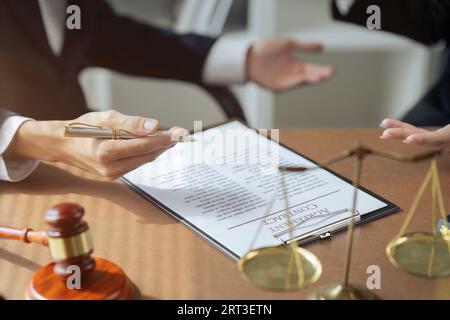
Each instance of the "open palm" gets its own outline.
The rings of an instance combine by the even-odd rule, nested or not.
[[[331,66],[310,63],[299,60],[293,56],[294,51],[302,52],[315,53],[320,52],[322,48],[320,44],[314,43],[301,43],[291,39],[271,39],[255,43],[251,48],[248,55],[247,66],[247,72],[249,79],[265,88],[275,91],[280,91],[303,85],[311,84],[315,84],[328,79],[332,76],[334,71]]]
[[[381,125],[385,130],[380,138],[383,139],[394,139],[401,140],[406,143],[411,144],[426,145],[434,147],[445,148],[448,152],[450,149],[450,124],[438,130],[428,130],[416,127],[410,124],[396,120],[390,119],[385,119]]]

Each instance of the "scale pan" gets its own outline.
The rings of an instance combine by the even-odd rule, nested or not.
[[[322,272],[322,265],[316,256],[309,251],[298,247],[294,249],[287,246],[280,246],[278,247],[268,247],[254,250],[249,252],[239,260],[238,266],[239,270],[246,280],[255,285],[265,289],[276,291],[297,291],[313,283],[318,280]],[[301,263],[298,269],[295,262],[293,250],[296,250]],[[301,270],[303,270],[303,281],[302,279]]]
[[[417,232],[403,235],[404,236],[393,238],[386,248],[386,252],[389,259],[392,264],[397,267],[412,274],[428,278],[434,278],[450,276],[450,237],[435,236],[430,233]]]

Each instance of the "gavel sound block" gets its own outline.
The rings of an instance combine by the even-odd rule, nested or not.
[[[49,247],[53,262],[44,266],[36,271],[26,291],[26,298],[32,300],[85,300],[132,299],[134,295],[134,287],[122,269],[113,263],[104,259],[91,257],[93,248],[87,223],[82,220],[84,209],[77,204],[65,203],[56,206],[48,210],[45,215],[45,220],[49,227],[47,231],[35,231],[31,229],[19,229],[0,226],[0,238],[7,239],[21,240],[27,243],[39,243]],[[79,283],[81,288],[76,288],[76,275],[78,271],[80,276]],[[74,280],[73,285],[69,285],[69,280]]]

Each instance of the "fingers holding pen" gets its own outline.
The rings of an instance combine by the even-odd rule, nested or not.
[[[176,145],[177,141],[182,141],[189,131],[183,128],[173,128],[169,130],[156,135],[134,139],[124,140],[105,140],[100,142],[96,148],[95,158],[97,163],[98,173],[103,176],[110,179],[115,179],[145,163],[153,161],[163,153]]]
[[[106,140],[101,142],[98,146],[96,155],[98,160],[102,162],[110,162],[132,157],[144,155],[166,147],[172,144],[172,139],[170,134],[162,134],[156,136],[137,138],[139,139],[119,140]]]
[[[127,173],[147,163],[155,160],[161,155],[165,152],[172,148],[176,144],[174,143],[167,146],[154,150],[151,152],[137,156],[122,159],[112,162],[105,166],[101,168],[100,174],[104,177],[110,180],[115,180]]]
[[[155,119],[125,115],[115,111],[106,111],[104,112],[91,112],[71,121],[70,123],[85,124],[93,127],[106,128],[110,128],[127,132],[138,138],[130,139],[116,139],[86,138],[63,138],[63,154],[57,156],[57,161],[62,161],[110,179],[114,179],[132,170],[141,165],[154,160],[161,154],[174,146],[177,142],[183,141],[188,134],[188,130],[181,128],[173,128],[167,131],[159,131],[159,122]]]
[[[146,136],[155,133],[159,128],[159,121],[155,119],[143,117],[126,115],[114,110],[107,110],[109,111],[87,113],[75,120],[74,122],[117,129],[125,131],[137,136]]]

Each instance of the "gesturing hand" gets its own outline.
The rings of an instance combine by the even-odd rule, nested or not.
[[[275,91],[280,91],[303,85],[311,84],[315,84],[328,79],[332,76],[334,71],[332,67],[328,66],[305,62],[297,59],[293,55],[294,51],[314,53],[320,52],[322,48],[320,44],[314,43],[303,43],[288,39],[270,39],[255,43],[249,50],[247,60],[247,75],[250,80],[268,89]]]
[[[380,126],[386,129],[380,138],[383,139],[397,139],[409,144],[426,145],[434,147],[445,148],[450,151],[450,124],[440,129],[433,131],[428,130],[416,127],[410,124],[396,120],[390,119],[385,119]]]
[[[157,120],[124,115],[115,111],[107,111],[105,112],[94,112],[86,114],[72,121],[27,121],[20,128],[8,149],[6,156],[13,158],[32,158],[55,162],[62,162],[105,177],[113,180],[145,163],[155,160],[159,155],[174,145],[173,141],[178,141],[179,137],[187,134],[187,130],[179,128],[173,128],[165,134],[151,137],[145,137],[159,129],[159,124]],[[70,123],[83,123],[92,125],[112,127],[130,132],[135,135],[142,136],[142,138],[127,140],[95,139],[79,138],[64,138],[62,134],[65,126]]]

